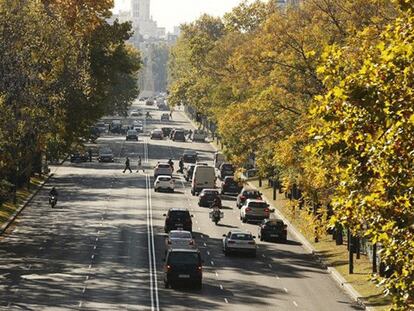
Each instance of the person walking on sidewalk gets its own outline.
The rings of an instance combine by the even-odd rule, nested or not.
[[[131,174],[132,172],[132,171],[130,167],[130,162],[129,157],[126,157],[125,166],[123,173],[125,173],[126,170],[129,170]]]
[[[138,158],[137,167],[137,171],[136,171],[137,173],[142,169],[143,172],[145,172],[144,168],[142,168],[142,160],[140,155]]]

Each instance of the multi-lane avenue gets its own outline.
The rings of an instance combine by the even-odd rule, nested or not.
[[[257,258],[239,256],[224,257],[221,246],[222,235],[234,228],[247,229],[257,236],[257,225],[243,224],[239,218],[239,210],[232,198],[226,197],[223,201],[224,218],[217,227],[208,218],[208,208],[197,207],[197,198],[191,195],[189,185],[180,174],[175,173],[176,189],[174,193],[153,192],[153,168],[157,162],[172,158],[176,165],[185,148],[196,150],[202,162],[211,162],[214,150],[210,143],[176,142],[169,140],[151,140],[147,134],[152,129],[165,126],[193,128],[182,112],[175,111],[172,121],[160,122],[161,112],[154,107],[146,107],[137,102],[133,108],[150,110],[154,119],[144,123],[145,134],[140,136],[138,142],[125,140],[124,136],[104,134],[97,142],[98,146],[110,146],[115,153],[115,163],[90,162],[74,164],[66,162],[54,168],[55,174],[24,211],[13,228],[0,238],[0,310],[247,310],[354,310],[359,308],[336,284],[325,270],[289,235],[287,244],[258,242]],[[204,260],[202,290],[187,288],[165,289],[163,284],[164,234],[164,213],[171,207],[187,207],[193,216],[193,233]],[[59,192],[59,202],[55,209],[50,208],[47,201],[48,190],[55,185]],[[122,173],[126,156],[130,156],[133,173]],[[145,172],[136,172],[137,156],[141,156]]]

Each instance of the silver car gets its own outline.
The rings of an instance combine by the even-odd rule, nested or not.
[[[223,253],[227,256],[231,253],[246,253],[250,254],[254,257],[256,256],[257,246],[255,241],[255,237],[249,232],[240,229],[236,229],[228,232],[227,234],[223,235]]]
[[[172,248],[178,249],[196,249],[196,245],[195,240],[194,240],[190,231],[180,230],[171,230],[168,236],[165,240],[165,250],[167,253],[168,249],[174,249]]]

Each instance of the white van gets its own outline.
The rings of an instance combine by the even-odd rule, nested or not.
[[[202,189],[209,188],[215,188],[216,186],[216,179],[215,168],[211,166],[201,165],[196,165],[194,169],[192,180],[192,184],[191,191],[192,195],[195,195],[200,193]]]
[[[214,157],[214,167],[218,169],[222,163],[226,162],[226,158],[225,155],[219,152],[215,152]]]

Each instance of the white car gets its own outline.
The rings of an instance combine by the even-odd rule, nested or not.
[[[223,239],[222,244],[224,254],[227,256],[231,253],[246,253],[250,254],[255,257],[257,250],[257,246],[255,241],[255,237],[249,232],[238,229],[234,229],[223,235]]]
[[[142,115],[142,112],[141,112],[137,110],[133,110],[130,112],[130,116],[137,117]]]
[[[194,240],[190,231],[180,230],[171,230],[168,236],[165,240],[165,250],[167,253],[168,249],[170,249],[174,248],[187,249],[197,249],[196,245],[195,240]]]
[[[154,183],[154,190],[155,192],[159,192],[161,190],[167,191],[174,192],[175,184],[175,183],[172,177],[168,175],[158,175]]]
[[[156,179],[159,175],[163,175],[172,176],[172,170],[171,166],[168,163],[160,162],[155,166],[154,171],[154,179]]]
[[[270,217],[270,213],[269,204],[262,200],[254,199],[247,199],[240,209],[240,220],[245,223],[249,221],[264,221],[262,220],[267,219]]]

